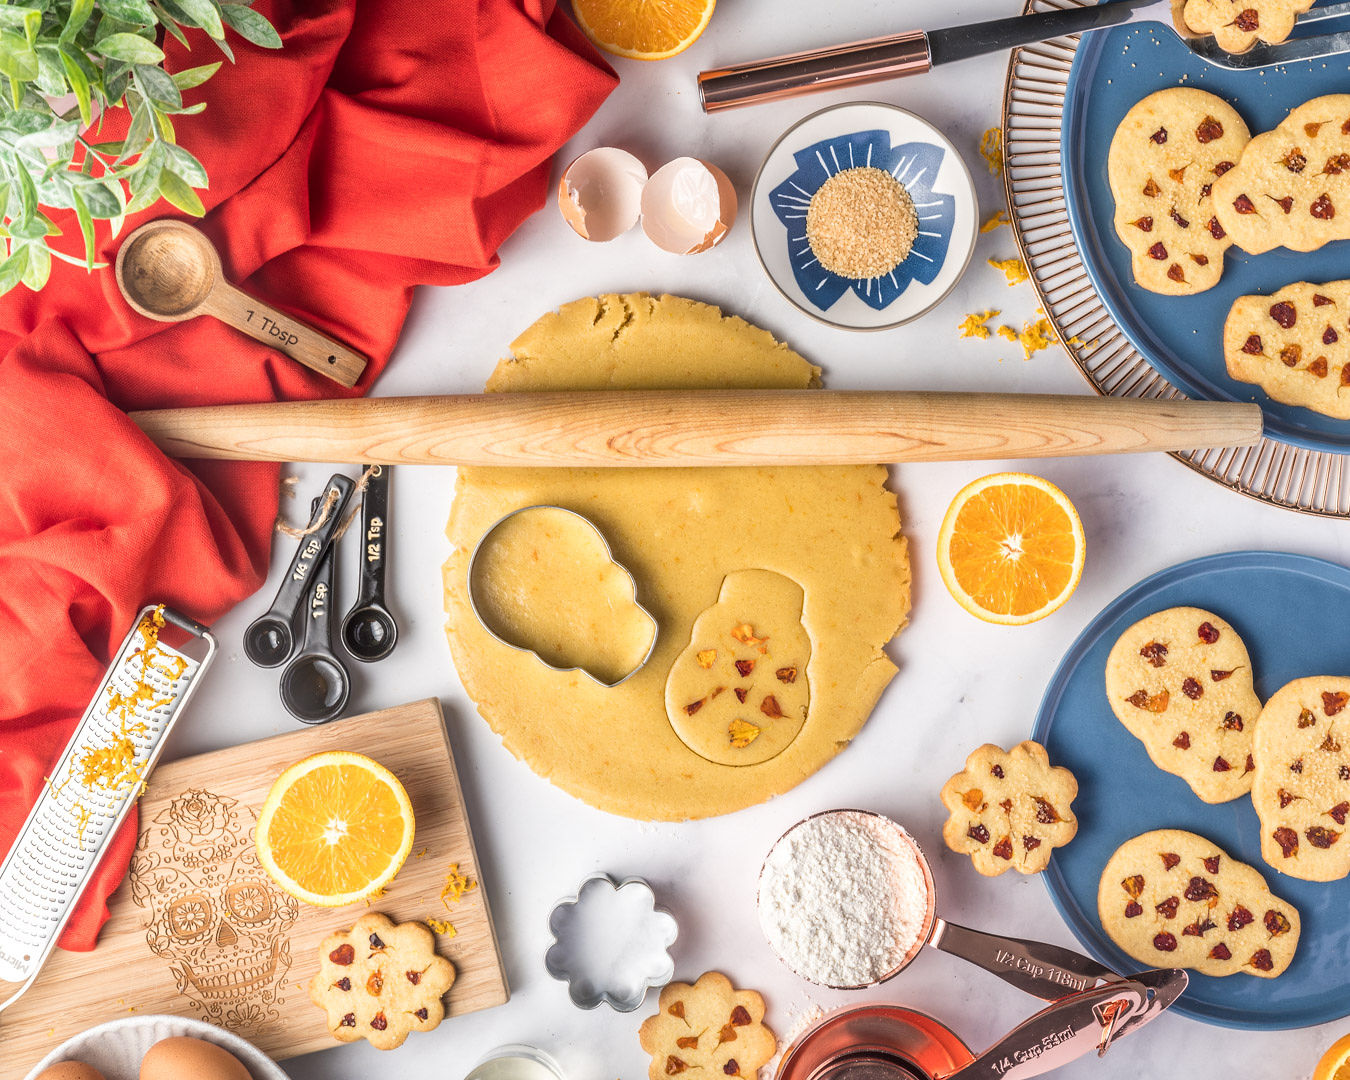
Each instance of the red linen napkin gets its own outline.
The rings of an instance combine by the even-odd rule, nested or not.
[[[209,103],[202,115],[178,118],[178,141],[204,162],[211,180],[202,227],[220,249],[226,275],[245,289],[315,324],[371,358],[359,387],[349,392],[209,318],[167,325],[138,317],[121,298],[110,270],[92,274],[56,261],[48,287],[36,295],[20,287],[0,299],[0,771],[0,852],[6,851],[140,606],[160,601],[208,624],[263,583],[277,500],[277,467],[268,464],[170,462],[124,417],[125,409],[363,394],[391,354],[416,283],[465,283],[491,270],[498,245],[545,198],[550,157],[592,114],[617,80],[551,0],[389,0],[331,3],[259,0],[286,43],[280,52],[259,49],[230,34],[237,61],[185,97]],[[135,820],[123,827],[61,939],[66,948],[91,950],[135,841]],[[204,34],[189,32],[193,53],[167,40],[170,72],[219,59]],[[65,233],[53,243],[78,255],[79,230],[72,214],[55,218]],[[100,258],[111,264],[119,243],[100,228]],[[143,221],[172,211],[162,203],[126,223],[122,237]],[[121,135],[126,119],[110,115],[99,138]]]

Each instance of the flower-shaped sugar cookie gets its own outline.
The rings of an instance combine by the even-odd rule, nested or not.
[[[762,1023],[766,1006],[758,992],[734,989],[728,977],[717,972],[707,972],[694,983],[670,983],[660,993],[658,1012],[644,1021],[639,1031],[641,1047],[651,1056],[649,1080],[663,1080],[688,1073],[686,1080],[707,1080],[724,1077],[743,1077],[752,1080],[777,1051],[777,1037]]]
[[[363,1037],[378,1049],[392,1049],[401,1045],[411,1031],[429,1031],[437,1026],[445,1014],[442,998],[455,979],[454,965],[435,953],[435,941],[430,929],[418,922],[395,924],[384,915],[371,912],[361,916],[349,930],[327,936],[319,946],[319,969],[309,984],[309,996],[327,1015],[329,1030],[338,1041],[351,1042]]]
[[[1077,832],[1077,821],[1069,808],[1079,788],[1075,777],[1067,768],[1050,766],[1046,750],[1036,742],[1024,741],[1008,752],[991,743],[980,747],[968,756],[964,770],[946,781],[940,796],[950,815],[943,829],[944,840],[952,851],[970,856],[977,872],[994,877],[1013,867],[1023,874],[1039,873],[1048,865],[1053,848],[1067,844]]]
[[[1240,54],[1252,47],[1258,39],[1270,45],[1285,41],[1293,29],[1298,16],[1312,8],[1313,0],[1186,0],[1182,15],[1186,26],[1195,33],[1212,34],[1220,48],[1230,53]]]

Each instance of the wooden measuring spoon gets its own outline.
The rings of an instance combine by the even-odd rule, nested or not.
[[[344,386],[352,387],[363,372],[367,359],[310,326],[243,293],[224,278],[219,255],[209,240],[198,230],[182,221],[163,219],[148,222],[129,235],[118,250],[115,263],[116,280],[124,298],[138,313],[159,321],[180,321],[209,314]]]

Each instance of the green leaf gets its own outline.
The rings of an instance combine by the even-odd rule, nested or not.
[[[36,215],[28,218],[11,222],[9,228],[11,235],[17,239],[32,240],[45,237],[48,233],[47,226],[40,216]]]
[[[147,144],[155,138],[152,126],[152,109],[147,103],[141,103],[132,111],[132,120],[116,163],[121,163],[130,159],[143,150]]]
[[[200,113],[207,108],[207,102],[199,102],[191,106],[187,106],[173,111],[173,115],[195,115]]]
[[[86,126],[92,123],[90,83],[82,68],[66,45],[61,45],[59,51],[59,56],[66,77],[72,90],[76,97],[82,123]]]
[[[40,9],[34,7],[4,4],[0,8],[0,24],[20,28],[24,27],[26,19],[32,15],[36,15],[40,21],[42,13]]]
[[[64,43],[72,41],[86,23],[94,8],[94,0],[73,0],[72,6],[60,35],[60,41]]]
[[[166,168],[161,174],[158,185],[160,194],[175,207],[197,217],[203,216],[205,212],[203,204],[195,191],[181,178]]]
[[[221,15],[226,23],[246,39],[256,45],[266,48],[278,49],[282,47],[282,40],[269,21],[261,14],[246,6],[238,4],[226,4],[221,9]]]
[[[27,244],[17,245],[11,255],[0,264],[0,293],[6,293],[19,284],[27,271],[29,259],[29,248]]]
[[[165,144],[166,166],[194,188],[204,189],[208,187],[209,181],[205,168],[189,151],[175,144]]]
[[[174,21],[193,28],[199,28],[198,22],[188,11],[184,9],[179,0],[156,0],[157,6]]]
[[[182,107],[181,93],[171,77],[160,68],[147,65],[137,65],[133,70],[135,79],[143,95],[153,104],[161,109],[172,110]]]
[[[186,48],[190,50],[190,44],[186,35],[177,22],[161,10],[157,10],[157,17],[161,25],[177,40]]]
[[[117,182],[100,178],[86,178],[81,176],[74,180],[74,192],[81,196],[93,217],[100,219],[109,219],[117,217],[124,212],[125,206],[123,199],[119,196],[121,189]],[[116,185],[119,195],[110,190],[110,185]]]
[[[45,242],[39,241],[33,241],[28,245],[29,255],[28,264],[21,277],[21,282],[34,292],[40,291],[46,284],[49,278],[51,270],[51,261],[50,252]]]
[[[59,97],[67,93],[66,74],[56,45],[39,45],[36,51],[38,62],[38,72],[36,84],[42,93],[54,97]]]
[[[171,143],[176,141],[175,129],[171,119],[162,112],[154,110],[154,119],[161,138]]]
[[[90,270],[94,269],[95,253],[95,238],[93,220],[87,203],[77,187],[73,192],[72,200],[83,239],[86,257],[86,267]]]
[[[103,75],[104,97],[107,102],[114,105],[121,105],[126,88],[130,81],[130,70],[120,65],[117,73],[113,74],[105,70]]]
[[[165,57],[163,52],[158,46],[142,37],[131,33],[116,33],[100,40],[93,47],[93,51],[111,59],[133,64],[161,64]]]
[[[222,65],[220,61],[214,63],[186,69],[171,75],[172,80],[177,88],[181,91],[191,89],[204,83],[211,78]]]
[[[0,31],[0,72],[10,78],[12,82],[24,82],[34,79],[38,73],[38,58],[25,37],[9,31]],[[16,109],[21,101],[21,95],[15,98]]]
[[[99,0],[99,7],[104,13],[125,23],[141,26],[153,26],[157,20],[154,12],[147,0]]]
[[[23,162],[20,161],[16,170],[19,182],[19,191],[21,202],[21,220],[26,220],[35,216],[38,202],[36,189],[32,178]]]
[[[224,37],[224,29],[221,19],[221,14],[212,0],[175,0],[175,4],[192,19],[193,23],[203,29],[214,39],[218,40]]]

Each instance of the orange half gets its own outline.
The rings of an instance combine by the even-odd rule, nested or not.
[[[1062,606],[1078,585],[1084,563],[1085,541],[1081,520],[1072,503],[1058,487],[1039,477],[1022,473],[1002,473],[986,476],[969,484],[954,497],[942,524],[938,541],[938,563],[945,585],[960,605],[984,621],[1007,625],[1021,625],[1039,620]]]
[[[677,55],[689,47],[702,33],[711,18],[716,0],[573,0],[573,12],[581,29],[600,48],[612,54],[634,59],[655,60]]]
[[[314,755],[287,768],[275,782],[261,809],[254,836],[260,863],[282,889],[304,902],[322,906],[340,906],[361,900],[385,886],[399,871],[411,848],[414,831],[413,811],[405,788],[387,768],[361,754],[337,751]]]
[[[1313,1080],[1350,1080],[1350,1035],[1347,1035],[1332,1045],[1314,1069]]]

